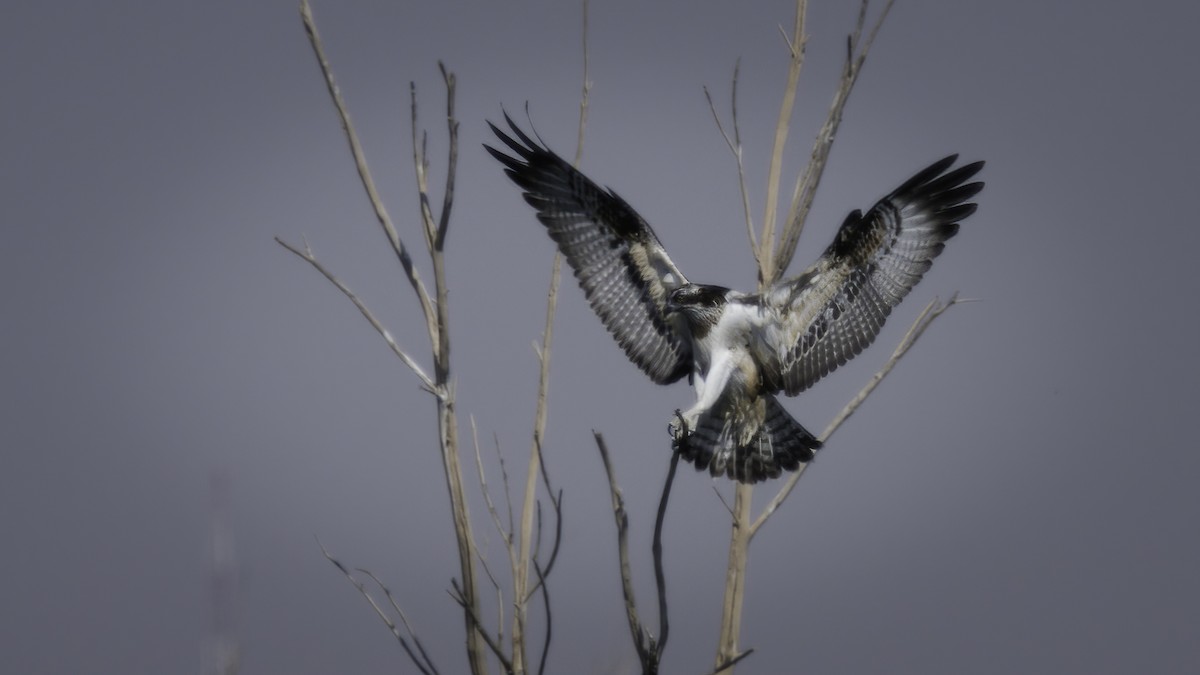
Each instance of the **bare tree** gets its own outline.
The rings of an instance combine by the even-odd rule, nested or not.
[[[379,224],[401,266],[407,283],[418,301],[430,343],[432,368],[425,367],[398,343],[366,304],[319,260],[306,241],[302,248],[276,237],[279,244],[314,267],[350,301],[434,399],[439,444],[458,552],[459,575],[451,581],[450,594],[463,610],[468,662],[473,674],[487,673],[489,653],[506,673],[529,673],[527,618],[530,602],[540,595],[546,625],[536,672],[544,671],[552,630],[549,590],[546,581],[553,568],[561,539],[562,495],[553,491],[541,452],[545,423],[550,349],[560,267],[555,262],[548,302],[546,325],[538,351],[540,382],[532,445],[517,527],[514,517],[506,470],[502,486],[509,516],[506,526],[489,492],[476,435],[474,447],[482,493],[493,524],[506,547],[511,576],[511,599],[505,604],[503,586],[476,545],[464,481],[454,383],[451,377],[451,348],[444,246],[453,208],[458,146],[454,74],[438,63],[446,90],[447,156],[441,205],[436,214],[429,188],[428,137],[417,124],[418,103],[415,85],[410,85],[413,161],[418,191],[419,224],[435,286],[430,292],[410,251],[388,213],[375,184],[362,147],[321,42],[309,3],[301,0],[301,18],[343,128],[360,180]],[[322,551],[367,600],[421,673],[439,672],[389,588],[369,571],[357,569],[383,593],[387,603],[378,602],[366,584],[322,546]],[[476,560],[497,597],[498,616],[494,635],[482,619],[482,590]],[[547,494],[551,515],[543,517],[542,500],[537,497],[539,482]],[[505,607],[511,608],[511,631],[507,645],[504,639]],[[541,546],[544,530],[550,532],[547,555]]]
[[[809,163],[795,182],[782,230],[777,227],[783,159],[800,74],[805,57],[807,0],[797,0],[791,33],[780,27],[790,61],[770,156],[763,217],[760,230],[755,227],[745,175],[741,135],[738,122],[737,91],[739,67],[735,63],[731,97],[731,132],[727,130],[706,87],[705,93],[718,128],[735,159],[747,235],[757,268],[759,291],[773,284],[789,267],[822,176],[848,100],[876,36],[895,1],[888,0],[867,33],[868,0],[862,0],[853,31],[847,38],[846,60],[827,118],[814,140]],[[754,650],[739,648],[749,548],[753,538],[792,492],[805,469],[805,465],[789,476],[758,516],[752,514],[753,485],[737,483],[730,512],[732,522],[714,673],[728,673]],[[659,635],[657,639],[643,626],[632,591],[626,541],[627,517],[603,440],[598,434],[596,440],[608,474],[618,532],[618,545],[626,607],[633,640],[644,673],[656,673],[668,633],[667,606],[662,577],[661,526],[678,456],[673,455],[657,516],[653,552],[660,603]],[[819,438],[824,442],[850,417],[931,324],[960,299],[954,296],[944,303],[935,298],[926,305],[882,367],[825,428]]]
[[[720,130],[736,160],[750,246],[757,264],[760,291],[776,281],[789,267],[822,176],[848,100],[876,36],[895,1],[888,0],[866,34],[869,2],[862,0],[853,31],[847,38],[846,53],[841,78],[825,121],[814,140],[809,163],[795,183],[783,229],[777,235],[776,228],[782,163],[797,86],[805,55],[807,0],[797,0],[791,35],[780,28],[789,54],[789,66],[770,159],[763,219],[757,237],[749,206],[737,113],[737,66],[734,72],[731,99],[732,137],[726,130],[706,89],[710,107]],[[715,663],[716,672],[731,672],[735,663],[748,653],[739,649],[749,545],[754,537],[791,493],[807,466],[803,465],[787,479],[760,514],[752,518],[752,485],[740,483],[736,485],[721,623]],[[820,439],[825,442],[862,403],[934,320],[959,301],[954,295],[945,304],[935,298],[927,304],[883,366],[822,432]]]
[[[552,268],[545,323],[538,348],[539,382],[531,443],[519,505],[516,509],[503,456],[499,457],[506,518],[488,486],[474,419],[471,423],[474,457],[486,511],[507,552],[509,579],[505,584],[476,544],[464,482],[455,393],[451,373],[445,245],[453,205],[458,145],[454,75],[439,63],[446,94],[447,156],[441,205],[437,213],[429,189],[428,138],[418,127],[416,85],[410,87],[413,160],[418,190],[419,225],[433,281],[432,292],[383,204],[323,47],[307,0],[302,0],[301,16],[368,199],[421,310],[431,349],[429,368],[400,346],[362,299],[320,262],[306,241],[301,247],[277,238],[279,244],[314,267],[352,303],[434,400],[439,443],[457,546],[460,573],[450,583],[450,594],[463,611],[468,663],[474,675],[486,674],[490,657],[508,674],[532,672],[529,627],[530,603],[540,598],[545,626],[536,672],[543,673],[553,631],[548,579],[557,557],[562,531],[562,494],[553,490],[543,457],[553,328],[562,259],[557,253]],[[868,2],[863,0],[853,32],[848,36],[846,62],[826,120],[813,143],[809,164],[796,180],[782,228],[778,227],[782,161],[805,51],[806,0],[798,0],[791,33],[781,30],[790,62],[770,158],[762,225],[755,228],[746,182],[737,107],[738,66],[732,78],[730,131],[726,129],[706,88],[705,93],[719,129],[735,159],[749,244],[757,265],[759,289],[769,286],[788,269],[825,166],[846,104],[875,37],[892,5],[888,0],[867,33]],[[679,456],[673,453],[656,514],[652,548],[658,607],[657,636],[645,626],[634,596],[625,506],[603,435],[593,434],[606,470],[615,520],[622,587],[630,633],[643,673],[657,673],[670,632],[661,533]],[[732,524],[714,673],[728,673],[754,650],[739,648],[749,545],[755,536],[791,493],[805,468],[789,476],[758,516],[752,513],[752,487],[738,483],[730,510]],[[439,672],[388,586],[368,570],[351,570],[322,547],[322,552],[369,603],[419,671],[427,674]],[[822,432],[821,440],[827,440],[860,405],[936,318],[960,300],[952,296],[948,302],[930,301],[883,366]],[[587,2],[583,2],[584,67],[575,165],[581,158],[588,108]],[[485,582],[496,595],[497,615],[493,629],[482,618]],[[552,513],[544,519],[539,484]],[[541,546],[544,533],[551,544]],[[506,586],[512,597],[504,601]]]

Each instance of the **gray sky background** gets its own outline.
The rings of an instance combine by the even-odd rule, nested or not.
[[[461,617],[445,591],[457,569],[428,396],[334,288],[271,240],[308,238],[317,254],[376,310],[404,346],[428,361],[416,304],[371,216],[292,0],[191,3],[11,3],[0,24],[4,92],[0,264],[0,673],[200,673],[208,627],[208,474],[229,470],[241,577],[238,624],[245,673],[408,673],[410,664],[367,605],[319,553],[313,534],[349,564],[371,568],[394,588],[444,672],[462,672]],[[980,207],[871,349],[787,407],[818,431],[881,364],[926,300],[956,291],[982,300],[947,313],[828,447],[752,547],[743,646],[758,649],[739,672],[1104,673],[1200,671],[1195,415],[1198,233],[1193,199],[1200,143],[1192,2],[898,1],[851,100],[793,272],[814,259],[848,210],[867,206],[925,164],[953,150],[988,161]],[[483,439],[496,434],[514,472],[527,453],[537,370],[531,344],[540,331],[553,247],[496,163],[482,151],[487,120],[529,104],[540,135],[564,155],[573,151],[581,75],[578,2],[319,2],[315,16],[389,206],[409,243],[419,248],[408,125],[408,81],[416,80],[436,175],[445,167],[439,58],[458,74],[461,168],[449,243],[454,354],[462,414],[474,415]],[[700,90],[707,84],[725,109],[734,60],[741,58],[740,115],[757,218],[786,62],[777,25],[791,22],[791,2],[594,2],[591,14],[592,99],[583,169],[638,208],[692,279],[750,289],[754,285],[733,165]],[[589,429],[606,433],[631,512],[635,573],[644,604],[651,605],[650,528],[668,453],[667,415],[693,399],[688,387],[657,388],[624,359],[567,278],[557,321],[547,459],[567,502],[565,546],[552,584],[556,626],[551,672],[631,672],[634,662],[621,607],[609,499]],[[702,673],[713,658],[729,527],[708,476],[681,472],[668,516],[666,548],[673,620],[665,672]],[[809,46],[785,170],[793,178],[828,107],[856,3],[813,2]]]

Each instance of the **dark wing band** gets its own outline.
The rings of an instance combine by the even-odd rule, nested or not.
[[[815,264],[798,277],[777,283],[763,294],[762,300],[776,320],[765,326],[759,357],[778,369],[772,388],[794,396],[872,344],[893,307],[919,282],[944,247],[944,242],[958,232],[959,222],[974,213],[977,204],[966,202],[983,189],[983,182],[966,183],[984,166],[980,161],[946,172],[958,158],[953,154],[924,169],[876,204],[864,217],[858,210],[847,216],[834,241]]]
[[[506,173],[524,192],[524,199],[537,210],[537,216],[568,261],[592,307],[631,360],[657,383],[672,383],[691,371],[691,347],[679,319],[667,316],[665,309],[668,294],[686,281],[662,247],[647,223],[623,200],[610,190],[603,190],[568,163],[521,131],[506,114],[505,118],[516,140],[488,122],[495,135],[516,155],[512,157],[485,144],[485,148],[506,167]]]

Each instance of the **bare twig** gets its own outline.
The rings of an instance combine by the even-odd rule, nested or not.
[[[399,605],[389,587],[382,582],[375,574],[368,570],[360,568],[356,570],[366,575],[374,581],[384,593],[393,609],[399,617],[408,634],[418,650],[421,656],[432,672],[437,673],[437,669],[433,665],[431,660],[411,625],[406,614]]]
[[[477,470],[485,503],[493,524],[503,543],[509,560],[510,570],[515,569],[516,555],[511,530],[505,529],[490,494],[485,475],[474,416],[470,418]],[[505,620],[505,606],[503,600],[503,592],[484,555],[479,553],[478,558],[497,595],[497,614],[496,643],[503,642]],[[506,500],[509,506],[509,528],[512,526],[511,501],[509,497],[507,477],[505,473],[503,485]],[[497,454],[501,459],[501,469],[504,473],[503,459],[499,449],[499,441],[494,437]]]
[[[496,529],[502,540],[506,542],[510,540],[510,533],[505,531],[498,512],[491,498],[482,461],[478,439],[475,419],[472,414],[469,418],[472,432],[472,440],[475,453],[477,471],[479,475],[480,488],[485,501],[486,507]]]
[[[637,608],[629,556],[628,533],[628,518],[622,494],[615,477],[606,443],[599,432],[592,432],[606,472],[617,530],[619,563],[622,587],[628,623],[633,643],[644,673],[655,672],[657,664],[656,646],[653,637],[649,635],[642,624]]]
[[[588,24],[589,0],[582,0],[582,38],[583,60],[583,82],[581,90],[580,110],[576,151],[573,162],[573,166],[578,167],[581,161],[584,144],[584,139],[588,113],[590,93],[592,85],[589,74]]]
[[[733,663],[736,656],[741,653],[738,647],[741,624],[749,546],[749,525],[753,488],[750,484],[738,483],[735,488],[729,550],[722,604],[722,617],[716,659],[716,665]]]
[[[447,111],[446,109],[449,142],[448,161],[443,199],[443,204],[433,248],[437,250],[443,250],[445,236],[448,229],[453,200],[456,173],[458,142],[458,122],[455,116],[454,104],[455,99],[452,93],[455,89],[456,81],[455,75],[447,70],[444,64],[439,60],[438,66],[446,88],[452,94],[447,96]],[[443,301],[439,296],[439,302]]]
[[[379,605],[366,589],[364,584],[356,579],[350,571],[338,560],[331,555],[317,538],[317,542],[325,558],[330,561],[360,593],[364,597],[400,644],[402,648],[419,670],[425,675],[437,675],[438,671],[429,659],[401,611],[388,590],[384,588],[385,592],[404,622],[406,628],[416,644],[418,652],[414,652],[397,625]]]
[[[821,441],[827,440],[858,408],[892,370],[903,356],[907,353],[930,325],[951,307],[967,301],[958,299],[955,293],[944,304],[936,297],[928,303],[911,325],[886,362],[872,377],[867,383],[840,411],[821,434]],[[792,474],[754,522],[750,529],[751,538],[790,494],[808,465],[802,465],[799,470]]]
[[[531,550],[530,539],[536,490],[536,472],[541,471],[543,480],[555,506],[557,526],[554,549],[546,569],[547,574],[555,561],[561,536],[561,493],[555,501],[545,470],[542,451],[547,417],[550,360],[553,337],[553,324],[561,275],[562,253],[555,252],[550,285],[547,297],[547,312],[541,343],[536,348],[539,365],[539,382],[530,457],[526,479],[520,531],[520,548],[513,574],[515,603],[513,623],[513,649],[515,666],[523,670],[525,666],[525,628],[527,603],[533,592],[541,588],[545,597],[544,575],[539,574],[539,580],[534,589],[528,589],[528,570],[531,561],[537,554]],[[584,0],[582,6],[583,81],[581,89],[580,111],[577,146],[574,162],[577,167],[582,155],[589,104],[590,88],[588,46],[588,0]],[[546,595],[547,619],[549,624],[549,599]],[[549,638],[549,625],[547,625],[547,641]],[[542,657],[544,666],[545,650]]]
[[[713,484],[712,488],[715,494],[732,518],[734,515],[733,509],[729,503],[726,499],[721,493],[716,484]]]
[[[543,600],[543,604],[545,615],[545,632],[543,646],[539,662],[538,675],[544,674],[547,657],[552,638],[552,627],[553,623],[548,589],[546,583],[546,579],[547,573],[543,571],[536,558],[533,562],[534,571],[538,579],[537,589],[540,589]]]
[[[324,77],[328,90],[340,117],[360,179],[375,212],[376,218],[386,235],[403,268],[406,275],[418,298],[428,325],[435,325],[432,301],[409,254],[392,221],[373,181],[362,147],[350,118],[347,107],[335,79],[317,30],[308,1],[301,0],[301,15],[304,26]]]
[[[562,508],[563,493],[561,489],[556,493],[553,488],[545,465],[544,456],[541,456],[541,472],[543,483],[553,508],[555,521],[555,532],[548,561],[543,567],[543,576],[548,577],[552,571],[558,556],[561,544],[563,523]],[[537,563],[541,548],[541,511],[539,502],[537,515],[538,519],[538,530],[536,539],[534,561]],[[529,591],[530,595],[538,591],[543,582],[540,578],[534,588]]]
[[[767,181],[767,190],[762,229],[759,239],[760,251],[756,257],[760,264],[760,288],[771,284],[777,277],[775,259],[775,240],[776,214],[782,162],[799,77],[804,60],[806,37],[804,33],[807,4],[807,0],[797,0],[791,41],[787,40],[789,51],[789,70],[776,128]]]
[[[652,555],[654,564],[659,614],[659,636],[655,652],[655,661],[660,660],[669,636],[669,620],[663,560],[662,534],[666,511],[680,456],[677,448],[672,454],[656,516],[652,545]],[[686,438],[686,423],[682,427]]]
[[[431,209],[428,189],[426,139],[417,129],[417,103],[415,87],[411,85],[413,154],[423,232],[433,269],[436,296],[430,296],[382,201],[369,170],[364,153],[326,56],[307,0],[301,0],[301,16],[330,95],[337,110],[362,184],[379,222],[400,262],[420,304],[433,352],[434,373],[431,378],[415,367],[415,363],[400,352],[405,361],[422,379],[423,384],[436,394],[439,443],[451,506],[462,577],[461,601],[464,606],[468,656],[471,672],[476,675],[487,672],[482,640],[488,638],[477,619],[479,605],[474,564],[477,548],[472,536],[459,456],[454,388],[450,378],[449,320],[443,246],[452,208],[457,157],[457,122],[454,115],[455,77],[439,62],[446,90],[446,107],[449,136],[447,175],[440,218],[435,219]],[[296,248],[287,246],[294,253],[300,254]],[[305,259],[313,263],[310,253]]]
[[[844,109],[876,36],[889,12],[894,0],[888,0],[872,28],[865,42],[860,39],[865,25],[868,1],[863,0],[860,9],[853,34],[849,37],[847,58],[843,68],[842,78],[825,122],[814,141],[809,164],[795,186],[788,214],[788,221],[780,240],[772,278],[777,278],[783,275],[794,256],[798,242],[822,176],[843,115]]]
[[[729,136],[717,112],[710,92],[705,85],[703,90],[711,112],[721,134],[735,158],[744,218],[752,254],[755,260],[756,267],[760,265],[760,251],[754,226],[743,161],[743,149],[740,137],[740,127],[738,119],[737,94],[740,66],[740,57],[735,63],[732,79],[731,96],[731,115],[733,131],[733,138]]]
[[[474,629],[474,633],[480,635],[485,644],[497,658],[505,672],[509,675],[514,675],[515,671],[512,661],[503,651],[499,644],[492,639],[483,628],[481,623],[471,604],[465,598],[462,590],[456,578],[451,578],[452,591],[448,591],[451,598],[462,607]]]
[[[515,530],[515,526],[514,513],[511,495],[510,483],[503,454],[500,451],[498,436],[493,434],[493,443],[500,467],[504,494],[507,508],[508,528],[509,537],[510,541]],[[515,557],[513,565],[515,569]]]
[[[755,650],[750,648],[730,659],[719,664],[709,675],[717,675],[732,668],[735,665],[752,654]]]
[[[425,390],[437,395],[437,388],[433,381],[415,361],[400,347],[391,334],[374,315],[365,303],[319,261],[312,252],[307,242],[302,250],[278,237],[274,238],[277,243],[289,251],[310,264],[350,300],[363,316],[380,335],[391,350],[420,380]]]
[[[827,121],[817,136],[809,163],[794,189],[786,223],[777,243],[774,236],[783,148],[785,143],[800,70],[804,58],[806,0],[796,0],[796,13],[791,38],[781,29],[789,54],[789,69],[777,124],[767,184],[767,197],[761,233],[755,257],[759,264],[759,285],[760,291],[783,275],[790,263],[841,119],[844,106],[872,43],[894,0],[889,0],[864,43],[862,35],[866,20],[867,1],[863,0],[854,31],[849,40],[847,60],[843,70],[843,76]],[[738,652],[748,549],[751,539],[765,518],[761,517],[751,524],[752,487],[739,483],[735,488],[730,545],[721,628],[716,661],[717,672],[729,672],[745,653]],[[799,472],[789,478],[789,485],[795,485]]]
[[[526,605],[530,592],[528,577],[529,564],[533,553],[531,549],[536,488],[542,457],[541,457],[547,412],[550,355],[553,336],[553,324],[560,276],[561,256],[556,254],[553,266],[551,283],[547,301],[547,311],[541,346],[537,351],[539,362],[539,384],[533,436],[527,473],[521,519],[520,541],[514,578],[514,598],[521,600],[514,607],[513,633],[514,665],[524,670],[525,662],[523,651]]]

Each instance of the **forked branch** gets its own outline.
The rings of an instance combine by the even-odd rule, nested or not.
[[[446,106],[449,142],[446,180],[440,216],[435,218],[430,205],[427,175],[428,162],[424,134],[418,142],[415,87],[411,88],[414,156],[422,228],[434,275],[435,295],[431,296],[424,284],[378,193],[357,134],[324,50],[307,0],[302,0],[300,10],[303,23],[332,100],[337,111],[363,187],[381,226],[419,302],[432,349],[434,372],[431,377],[400,349],[361,302],[320,265],[307,248],[303,251],[279,241],[281,245],[312,264],[351,299],[402,360],[422,380],[422,385],[437,395],[437,431],[458,549],[462,584],[456,596],[463,606],[467,638],[468,660],[472,674],[480,675],[487,670],[484,641],[489,639],[478,620],[480,606],[474,563],[477,550],[473,539],[459,458],[458,428],[454,391],[451,380],[448,305],[443,246],[452,208],[457,157],[457,122],[454,115],[455,77],[439,63],[446,90]]]
[[[337,559],[333,557],[318,539],[317,543],[326,559],[333,564],[367,601],[391,632],[415,666],[425,675],[438,675],[438,672],[412,628],[406,617],[388,588],[369,572],[363,572],[380,586],[392,607],[399,617],[407,632],[408,640],[388,614],[376,601],[367,590],[364,584],[355,578],[351,572]]]
[[[662,654],[669,636],[669,624],[661,539],[665,514],[679,459],[679,451],[673,452],[657,511],[652,548],[654,563],[659,614],[659,638],[655,638],[644,625],[638,612],[629,557],[628,530],[628,518],[621,491],[617,483],[606,443],[601,433],[592,431],[606,472],[617,530],[620,573],[628,623],[632,640],[642,668],[643,675],[657,674]]]
[[[848,38],[846,60],[843,66],[842,78],[836,91],[826,120],[814,141],[809,163],[795,186],[788,214],[788,220],[781,236],[774,268],[770,270],[772,279],[777,279],[785,273],[793,257],[808,214],[810,210],[843,116],[843,111],[876,37],[895,0],[887,1],[864,42],[862,35],[867,17],[868,0],[862,0],[854,31]]]

